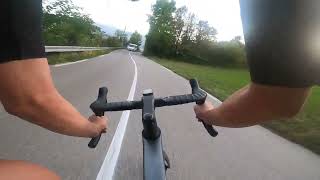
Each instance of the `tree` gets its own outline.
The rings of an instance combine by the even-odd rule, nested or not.
[[[149,17],[150,30],[146,37],[146,41],[144,54],[148,55],[163,56],[179,56],[181,60],[185,60],[189,63],[203,64],[208,65],[219,66],[246,67],[244,46],[241,41],[241,36],[237,36],[233,40],[224,42],[217,42],[217,30],[210,25],[208,21],[200,20],[184,6],[176,9],[174,1],[164,0],[157,0],[155,5],[152,6],[152,13]]]
[[[233,41],[241,42],[242,38],[241,36],[235,36],[233,39]]]
[[[87,15],[82,13],[80,8],[74,5],[71,0],[54,0],[56,1],[45,2],[43,8],[44,6],[44,13],[43,34],[45,41],[46,45],[70,45],[93,46],[100,46],[102,41],[103,33],[100,28],[94,25],[94,21]]]
[[[45,1],[44,4],[44,13],[53,14],[60,16],[69,16],[71,17],[80,16],[82,15],[80,11],[83,9],[73,4],[72,0],[57,0],[55,1],[51,1],[51,3],[48,3],[48,1]]]
[[[193,41],[195,36],[196,24],[196,17],[194,13],[189,13],[186,19],[184,24],[185,24],[184,30],[182,35],[181,46],[182,52],[185,54],[189,54],[192,49],[194,45],[194,43]]]
[[[136,31],[131,35],[129,42],[130,43],[132,43],[138,45],[138,47],[141,46],[142,42],[142,35],[140,34]]]
[[[216,39],[217,32],[215,28],[211,27],[208,22],[209,21],[204,21],[200,20],[197,25],[197,26],[196,43],[199,44],[202,42],[207,41],[215,41]]]
[[[121,30],[116,30],[115,35],[116,38],[121,42],[121,46],[123,46],[123,47],[127,45],[128,43],[128,36],[126,32]]]
[[[175,53],[178,54],[179,52],[179,48],[182,42],[182,38],[184,27],[185,27],[186,15],[188,11],[187,7],[185,6],[178,8],[175,13],[174,19],[175,37]]]
[[[146,37],[145,51],[143,52],[146,54],[152,54],[162,56],[171,56],[175,54],[174,46],[175,42],[175,33],[173,13],[176,11],[175,1],[171,0],[172,1],[166,0],[157,0],[155,5],[152,6],[152,15],[149,16],[149,20],[150,28],[149,32]]]
[[[244,45],[242,41],[242,37],[240,36],[236,36],[230,41],[233,42],[239,45],[240,46],[244,47]]]
[[[112,37],[108,37],[105,41],[104,44],[105,42],[105,46],[114,47],[122,47],[122,41],[118,38],[114,36],[110,36]]]

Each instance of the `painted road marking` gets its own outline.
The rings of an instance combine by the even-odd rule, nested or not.
[[[62,66],[74,64],[84,62],[89,60],[90,59],[86,59],[82,60],[73,62],[66,63],[54,65],[52,66],[56,67],[61,67]]]
[[[123,140],[125,134],[128,121],[130,115],[130,111],[124,111],[121,116],[119,123],[116,130],[106,156],[103,163],[101,168],[97,176],[97,180],[109,180],[113,179],[114,171],[117,163],[121,148]],[[131,101],[133,100],[136,89],[137,79],[137,66],[135,61],[131,55],[129,52],[129,54],[130,58],[134,65],[135,69],[134,77],[133,81],[127,101]]]

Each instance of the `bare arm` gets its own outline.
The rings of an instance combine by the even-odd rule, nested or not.
[[[267,86],[251,83],[251,84],[243,88],[236,92],[227,99],[219,107],[215,108],[208,102],[201,106],[196,106],[195,111],[198,117],[202,119],[208,124],[226,127],[244,127],[256,125],[267,121],[291,117],[297,114],[302,107],[310,91],[310,88],[289,88],[273,86]]]
[[[13,61],[8,63],[0,64],[0,99],[5,108],[9,113],[17,116],[30,122],[38,125],[55,132],[67,135],[85,137],[92,137],[97,135],[106,129],[106,122],[104,118],[94,117],[92,123],[85,118],[68,102],[62,97],[54,87],[50,73],[50,70],[46,59],[40,58],[38,59],[34,59],[17,61]]]

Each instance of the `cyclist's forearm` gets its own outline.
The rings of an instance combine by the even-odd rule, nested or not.
[[[91,123],[78,112],[75,108],[56,92],[50,92],[47,94],[39,95],[35,98],[24,104],[18,105],[21,107],[17,111],[16,115],[30,122],[38,125],[52,131],[63,134],[72,136],[89,137],[94,137],[100,133],[98,127],[94,127],[96,124]]]
[[[214,109],[207,113],[207,118],[211,120],[214,124],[214,125],[226,127],[244,127],[256,125],[267,121],[274,120],[291,117],[295,115],[299,112],[305,101],[309,93],[309,88],[288,88],[265,86],[254,84],[250,84],[235,93],[222,103],[222,105]]]
[[[77,112],[73,106],[69,103],[58,93],[53,84],[48,65],[46,59],[42,58],[36,59],[24,60],[0,64],[0,99],[6,110],[11,114],[15,115],[53,131],[67,135],[80,136],[92,136],[98,133],[98,128],[92,127],[95,126]]]
[[[235,128],[252,126],[263,122],[268,119],[271,119],[275,116],[262,110],[258,110],[257,106],[258,106],[257,102],[252,102],[254,99],[250,97],[249,86],[246,86],[236,92],[228,98],[218,107],[212,110],[207,114],[207,118],[211,120],[214,125],[218,126]]]

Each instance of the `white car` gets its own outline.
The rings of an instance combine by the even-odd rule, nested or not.
[[[127,46],[127,50],[132,51],[137,51],[138,49],[138,45],[134,44],[131,44],[131,43]]]

